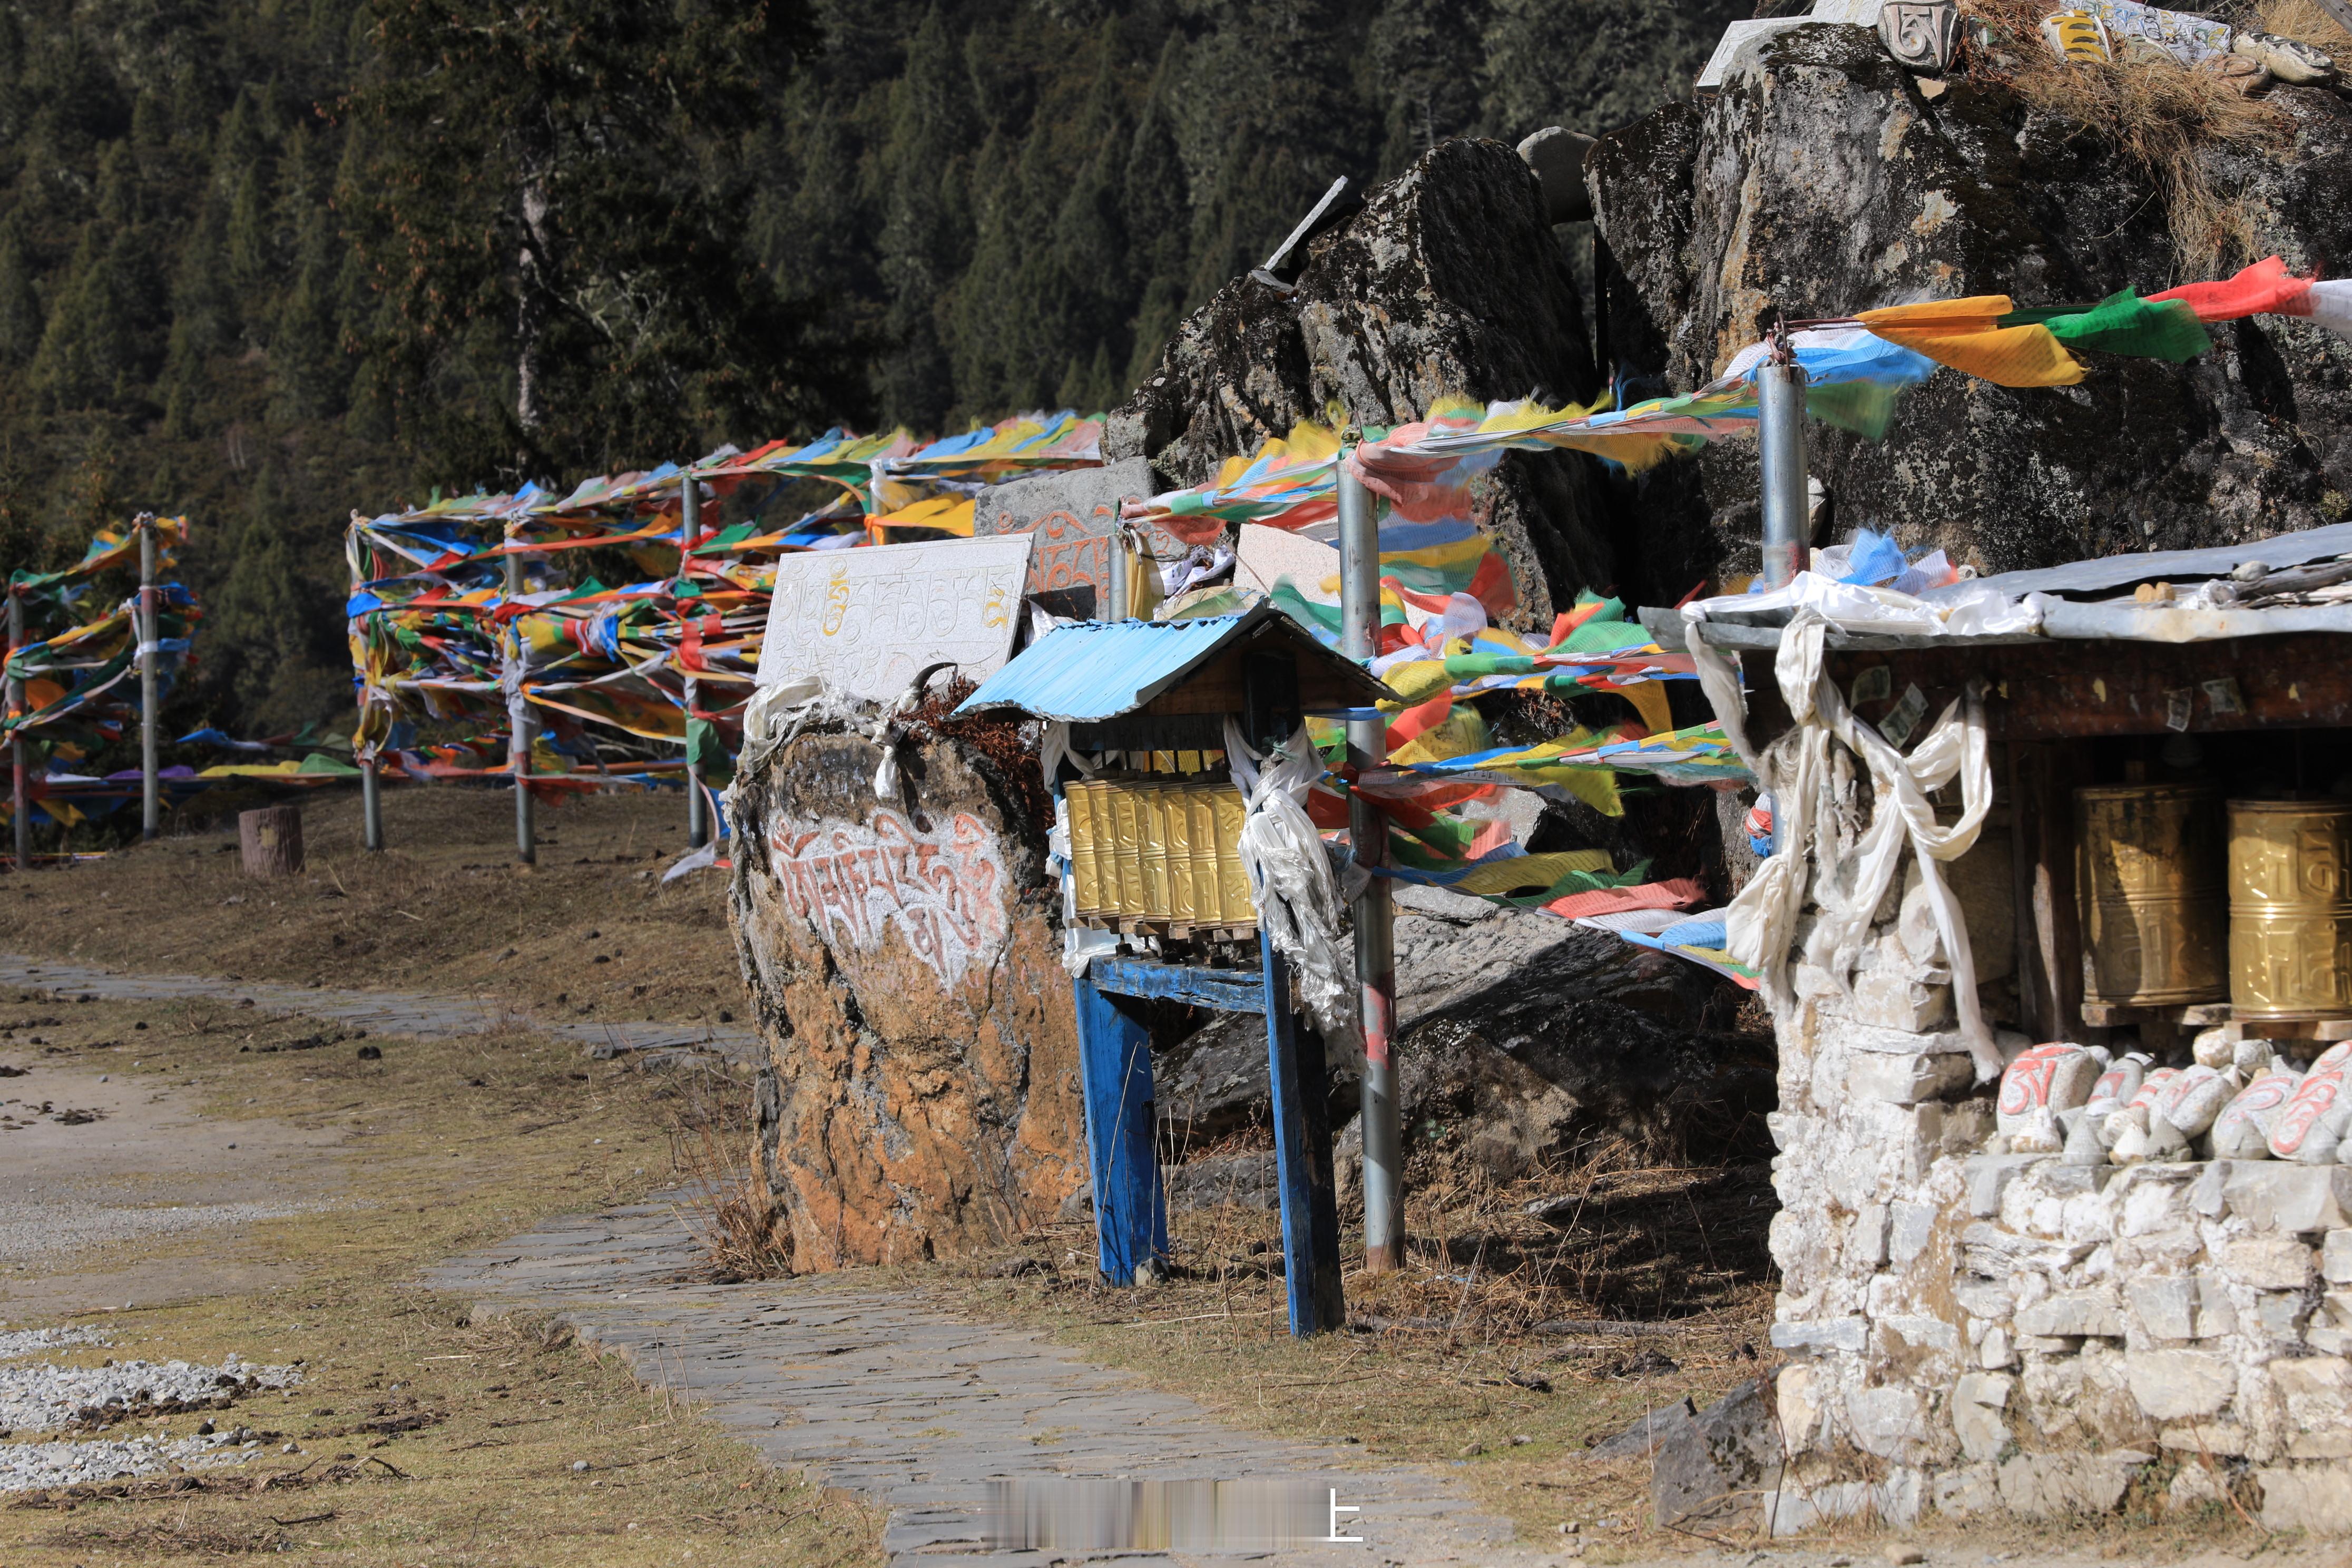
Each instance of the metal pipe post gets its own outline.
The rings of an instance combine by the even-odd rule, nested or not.
[[[21,731],[11,730],[11,750],[15,865],[19,871],[29,870],[31,864],[28,792],[25,750]],[[9,668],[5,683],[7,709],[12,722],[21,721],[24,710],[24,682],[14,663],[24,645],[23,603],[20,593],[12,584],[8,590],[7,619]]]
[[[378,759],[372,755],[361,760],[363,814],[363,847],[369,851],[381,851],[383,847]]]
[[[533,801],[529,787],[532,728],[527,699],[521,695],[520,684],[527,670],[527,654],[518,625],[510,618],[505,627],[509,653],[518,686],[510,709],[509,762],[515,795],[515,819],[518,857],[522,864],[535,864],[536,854]],[[510,602],[523,592],[522,557],[509,552],[505,561],[505,594]]]
[[[157,837],[160,826],[160,792],[158,761],[158,642],[159,627],[156,576],[158,551],[155,523],[152,514],[142,514],[135,525],[140,532],[141,581],[138,605],[142,795],[142,839],[151,841]]]
[[[1129,617],[1129,553],[1125,528],[1116,525],[1108,540],[1105,620],[1120,621]]]
[[[1360,1088],[1366,1271],[1378,1274],[1401,1267],[1403,1260],[1402,1162],[1400,1111],[1391,1046],[1394,998],[1393,909],[1388,879],[1374,875],[1354,903],[1354,939],[1366,1062]],[[1377,654],[1381,611],[1377,510],[1371,495],[1341,464],[1338,495],[1341,558],[1342,653],[1366,662]],[[1386,864],[1387,816],[1368,796],[1357,792],[1350,796],[1350,836],[1356,860],[1368,868]],[[1385,763],[1387,720],[1376,715],[1348,722],[1348,760],[1359,772]]]
[[[1810,501],[1806,432],[1808,376],[1802,366],[1787,357],[1785,334],[1780,336],[1774,356],[1759,369],[1759,458],[1762,522],[1762,578],[1767,590],[1786,586],[1808,562]]]
[[[686,732],[686,774],[688,801],[688,848],[700,848],[709,842],[709,830],[701,773],[693,744],[693,726],[698,698],[698,679],[690,672],[682,671]],[[688,552],[700,542],[700,487],[689,469],[682,483],[681,558],[678,574],[682,582],[688,575]]]

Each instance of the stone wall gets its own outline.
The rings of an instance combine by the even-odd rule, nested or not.
[[[2002,1510],[2034,1518],[2142,1505],[2157,1511],[2225,1506],[2224,1488],[2273,1529],[2352,1530],[2352,1167],[2267,1161],[2073,1164],[2057,1153],[2000,1153],[1991,1090],[1979,1088],[1956,1033],[1887,1026],[1883,1005],[1839,994],[1822,972],[1798,968],[1795,1003],[1777,1019],[1781,1054],[1774,1178],[1783,1205],[1769,1237],[1783,1279],[1772,1342],[1790,1358],[1775,1386],[1788,1453],[1775,1524],[1782,1531],[1865,1511],[1902,1524],[1931,1510],[1954,1517]],[[1888,921],[1881,942],[1901,942],[1900,921]]]
[[[1040,801],[1013,773],[1014,762],[1034,772],[1034,752],[1004,763],[942,727],[901,744],[899,794],[884,801],[873,792],[880,749],[858,734],[806,735],[737,782],[732,910],[742,971],[770,1049],[757,1148],[758,1180],[798,1270],[951,1255],[999,1245],[1054,1215],[1087,1176],[1073,1000],[1048,910]]]

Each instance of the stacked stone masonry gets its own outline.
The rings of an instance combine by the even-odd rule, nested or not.
[[[2256,1506],[2266,1527],[2352,1531],[2352,1166],[2272,1160],[2074,1163],[2057,1152],[2005,1152],[1989,1086],[1978,1088],[1958,1033],[1887,1026],[1889,999],[1801,964],[1778,1022],[1781,1056],[1773,1253],[1784,1277],[1772,1340],[1789,1359],[1775,1385],[1788,1460],[1773,1505],[1776,1532],[1868,1512],[1899,1526],[1932,1510],[1951,1518],[2000,1510],[2037,1518],[2148,1505],[2163,1510]],[[1929,1025],[1947,1012],[1930,986],[1903,1005]]]

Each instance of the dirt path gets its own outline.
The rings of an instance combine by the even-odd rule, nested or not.
[[[805,1468],[823,1484],[855,1489],[889,1509],[884,1547],[900,1568],[959,1562],[1042,1563],[1038,1553],[988,1551],[983,1529],[992,1482],[1290,1480],[1364,1511],[1342,1516],[1341,1531],[1365,1543],[1301,1543],[1272,1554],[1281,1564],[1530,1563],[1549,1554],[1510,1542],[1508,1523],[1483,1514],[1437,1472],[1414,1467],[1361,1468],[1341,1450],[1269,1439],[1224,1426],[1192,1402],[1090,1363],[1030,1331],[949,1318],[909,1292],[877,1289],[853,1275],[720,1287],[677,1282],[698,1259],[671,1205],[656,1203],[567,1219],[431,1271],[427,1285],[472,1301],[476,1319],[520,1306],[555,1311],[593,1342],[627,1357],[642,1378],[690,1396],[777,1465]],[[1137,1563],[1192,1562],[1192,1554],[1139,1553],[1123,1558]]]
[[[182,1001],[197,997],[253,1005],[271,1013],[305,1015],[326,1021],[413,1037],[446,1037],[517,1027],[579,1043],[591,1054],[604,1058],[622,1053],[704,1048],[738,1061],[759,1061],[760,1036],[750,1028],[707,1023],[542,1022],[507,1004],[484,998],[419,992],[342,990],[318,985],[299,987],[190,975],[123,973],[85,965],[0,953],[0,989],[12,985],[118,1001]]]

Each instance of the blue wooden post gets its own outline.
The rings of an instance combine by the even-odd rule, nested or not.
[[[1297,1031],[1291,1012],[1287,963],[1261,929],[1260,936],[1285,1258],[1291,1331],[1301,1337],[1345,1327],[1345,1313],[1323,1045],[1318,1035]]]
[[[1164,1195],[1157,1157],[1154,1094],[1148,1030],[1085,975],[1073,980],[1080,1053],[1080,1067],[1097,1228],[1099,1268],[1108,1283],[1132,1286],[1140,1267],[1164,1267],[1170,1254]]]

